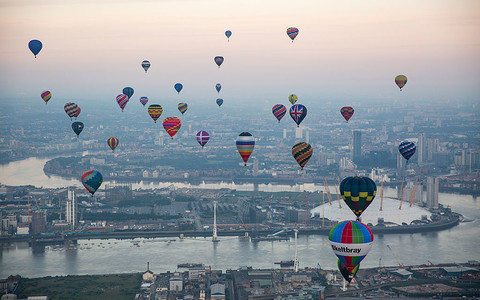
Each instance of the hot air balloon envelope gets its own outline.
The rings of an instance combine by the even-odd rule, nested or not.
[[[340,192],[342,197],[345,202],[356,216],[360,217],[361,215],[367,208],[371,203],[375,197],[377,189],[374,181],[367,177],[359,177],[355,176],[353,177],[348,177],[342,180],[340,184]]]
[[[134,93],[134,89],[130,87],[125,87],[122,92],[124,92],[122,93],[128,97],[129,100],[133,95]]]
[[[340,112],[345,119],[347,123],[351,117],[352,117],[354,113],[354,109],[351,107],[342,107],[340,111]]]
[[[293,105],[297,102],[298,98],[297,95],[293,94],[290,94],[288,98],[290,103]]]
[[[358,271],[360,264],[357,264],[351,272],[348,267],[339,259],[337,259],[337,266],[340,272],[344,278],[347,282],[351,282]]]
[[[115,149],[118,146],[119,142],[117,138],[113,137],[112,137],[107,140],[107,144],[112,150],[113,153]]]
[[[81,122],[73,122],[72,124],[72,128],[75,133],[77,136],[77,138],[82,131],[84,127],[84,124]]]
[[[90,192],[92,194],[92,198],[98,188],[99,188],[103,181],[103,177],[100,172],[93,170],[91,170],[84,173],[81,178],[82,183],[89,193]]]
[[[179,130],[181,126],[181,122],[179,118],[175,117],[170,117],[163,120],[163,126],[166,131],[171,137],[173,140],[173,137]]]
[[[74,117],[77,109],[78,108],[77,104],[69,102],[65,104],[64,109],[67,114],[70,118]]]
[[[75,110],[73,115],[75,118],[75,119],[79,116],[81,112],[81,108],[77,106],[76,110]]]
[[[252,135],[248,132],[242,132],[238,137],[236,141],[236,143],[237,149],[243,160],[244,160],[245,166],[250,156],[253,151],[255,143],[255,141]]]
[[[402,156],[408,161],[415,153],[416,151],[416,147],[414,143],[412,142],[406,141],[404,141],[400,143],[399,147],[399,151]]]
[[[293,42],[293,41],[296,37],[297,36],[299,31],[298,28],[294,27],[291,27],[287,29],[287,35],[291,38],[292,42]]]
[[[145,106],[148,102],[148,97],[141,97],[139,100],[142,105]]]
[[[286,112],[286,108],[285,106],[281,104],[277,104],[272,107],[272,112],[277,119],[279,123],[284,116],[285,116]]]
[[[300,166],[302,170],[311,157],[313,152],[313,149],[310,144],[304,142],[300,142],[295,144],[292,148],[292,154],[294,158]]]
[[[128,96],[124,94],[119,94],[121,95],[117,95],[116,99],[118,104],[122,110],[122,113],[124,109],[129,100],[129,98]]]
[[[197,141],[202,147],[203,148],[205,144],[209,141],[209,136],[208,132],[204,131],[199,131],[196,135]]]
[[[181,83],[177,83],[174,85],[174,89],[178,92],[176,93],[181,93],[179,92],[183,89],[183,85]]]
[[[178,109],[182,114],[182,115],[187,111],[188,107],[189,106],[185,103],[179,103],[177,107],[178,107]]]
[[[148,107],[148,113],[154,121],[155,124],[156,122],[156,121],[162,114],[163,113],[163,109],[161,105],[155,104],[153,104]]]
[[[144,60],[141,64],[142,68],[146,71],[144,72],[146,73],[150,66],[151,65],[149,61],[148,60]]]
[[[44,100],[46,104],[47,104],[50,99],[51,99],[52,95],[53,94],[49,91],[43,91],[41,94],[42,99]]]
[[[304,106],[300,104],[294,104],[290,109],[290,115],[297,125],[298,127],[300,124],[306,116],[307,114],[307,108]]]
[[[217,92],[220,92],[221,88],[221,84],[219,83],[217,83],[215,89],[216,87]]]
[[[407,77],[404,75],[399,75],[395,77],[395,82],[400,89],[401,91],[403,87],[404,87],[407,82]]]
[[[229,30],[228,30],[224,32],[226,33],[225,34],[228,39],[229,39],[229,38],[232,34],[233,33]]]
[[[215,63],[218,65],[219,69],[222,63],[223,63],[224,59],[222,56],[216,56],[214,59]]]
[[[37,40],[31,40],[28,45],[28,46],[30,50],[34,55],[36,58],[36,56],[41,50],[43,45],[42,45],[41,41]]]
[[[216,100],[217,105],[220,107],[223,103],[224,102],[223,99],[219,98]]]

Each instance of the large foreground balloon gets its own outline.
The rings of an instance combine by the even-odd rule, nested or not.
[[[349,269],[340,259],[337,259],[337,266],[340,272],[346,281],[350,283],[351,282],[358,271],[360,264],[357,264],[353,270],[351,272]]]
[[[208,132],[204,131],[199,131],[196,135],[197,141],[201,146],[203,150],[204,145],[209,141],[209,136]]]
[[[307,108],[304,106],[300,104],[294,104],[290,109],[290,115],[297,125],[298,128],[300,124],[306,116],[307,114]]]
[[[162,114],[163,112],[163,109],[161,105],[155,104],[153,104],[148,107],[148,113],[150,116],[154,121],[155,124],[157,120]]]
[[[119,140],[115,137],[111,137],[107,140],[107,144],[112,150],[113,153],[115,149],[118,146],[119,142]]]
[[[400,89],[400,91],[401,91],[403,87],[404,87],[407,82],[407,77],[404,75],[399,75],[395,77],[395,82]]]
[[[149,68],[151,64],[150,63],[148,60],[144,60],[141,64],[142,68],[146,71],[144,72],[147,73],[147,71]]]
[[[345,119],[348,124],[349,119],[353,116],[354,112],[354,109],[351,107],[342,107],[340,110],[340,112]]]
[[[406,141],[404,141],[400,143],[399,148],[399,152],[407,161],[408,164],[408,160],[413,156],[416,151],[416,145],[412,142]]]
[[[335,254],[351,273],[352,273],[362,260],[363,260],[370,250],[374,239],[372,232],[365,224],[355,221],[344,221],[335,225],[329,232],[329,238],[332,249]]]
[[[288,98],[290,103],[293,105],[295,104],[298,99],[297,95],[293,94],[290,94]]]
[[[174,89],[177,91],[178,95],[183,88],[183,85],[180,83],[176,83],[174,86]]]
[[[118,104],[122,110],[122,113],[124,109],[129,100],[129,97],[127,95],[123,94],[119,94],[118,96],[117,94],[116,100]]]
[[[89,170],[91,171],[87,171],[82,175],[81,179],[82,183],[87,190],[89,192],[92,194],[92,198],[98,188],[99,188],[103,181],[103,177],[100,172],[93,170]]]
[[[67,114],[70,118],[70,119],[74,117],[77,109],[78,108],[77,104],[69,102],[64,105],[64,109]]]
[[[72,128],[75,133],[77,136],[78,138],[79,136],[79,134],[83,131],[84,125],[82,122],[73,122],[72,124]]]
[[[45,101],[46,105],[51,98],[52,96],[52,93],[49,91],[43,91],[41,94],[41,98]]]
[[[367,177],[359,177],[355,176],[353,177],[348,177],[342,180],[340,184],[340,192],[343,199],[358,219],[371,203],[375,197],[377,189],[376,185],[374,181]]]
[[[300,166],[302,170],[311,157],[313,152],[313,149],[310,144],[309,144],[305,142],[300,142],[295,144],[292,148],[292,154],[294,158]]]
[[[144,107],[148,102],[148,97],[140,97],[139,102],[140,100],[140,102]]]
[[[130,87],[125,87],[122,92],[124,92],[122,93],[128,97],[129,100],[133,95],[134,93],[134,89]]]
[[[185,103],[179,103],[177,106],[178,110],[182,113],[182,115],[187,111],[188,107],[189,106]]]
[[[171,137],[173,140],[173,137],[179,130],[181,126],[181,122],[179,118],[175,117],[170,117],[163,120],[163,126],[166,131]]]
[[[291,27],[287,29],[287,35],[291,38],[292,42],[293,42],[293,41],[296,37],[297,36],[299,31],[298,28],[294,27]]]
[[[220,107],[223,103],[224,102],[223,99],[219,98],[216,100],[216,104]]]
[[[219,69],[222,63],[223,63],[224,59],[222,56],[216,56],[214,59],[215,63],[218,65]]]
[[[245,166],[250,156],[253,151],[255,143],[255,141],[252,135],[248,132],[242,132],[238,137],[236,141],[236,143],[237,149],[243,160],[244,160]]]
[[[41,51],[43,45],[42,45],[41,41],[37,40],[31,40],[28,45],[28,46],[30,50],[34,55],[36,59],[36,55]]]
[[[225,31],[225,34],[228,40],[229,43],[229,38],[232,34],[233,33],[229,30]]]
[[[285,116],[286,112],[286,108],[285,106],[281,104],[277,104],[272,107],[272,112],[274,116],[278,119],[278,122]]]
[[[221,88],[221,84],[219,83],[217,83],[215,87],[218,93],[220,92]]]

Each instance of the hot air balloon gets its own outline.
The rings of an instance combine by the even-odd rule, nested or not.
[[[145,104],[148,103],[148,97],[140,97],[139,102],[140,100],[140,102],[143,106],[147,105]]]
[[[179,103],[177,107],[178,107],[178,109],[182,114],[182,115],[187,111],[188,107],[189,106],[185,103]]]
[[[244,160],[245,166],[250,156],[253,151],[255,143],[255,141],[252,135],[248,132],[242,132],[238,137],[236,141],[236,143],[237,149],[243,160]]]
[[[360,264],[357,264],[353,270],[351,272],[344,263],[339,259],[337,259],[337,265],[340,272],[346,281],[350,283],[351,282],[358,271]]]
[[[297,102],[298,98],[297,95],[293,94],[292,94],[288,96],[289,102],[293,105]]]
[[[148,107],[148,113],[154,121],[155,124],[156,122],[156,120],[162,115],[163,109],[161,105],[155,104],[153,104]]]
[[[115,137],[111,137],[107,140],[107,144],[112,150],[113,153],[115,149],[118,146],[119,142],[119,140]]]
[[[69,102],[65,104],[64,109],[67,114],[70,118],[70,119],[75,116],[75,113],[78,107],[77,104]]]
[[[292,148],[292,154],[294,158],[300,166],[302,170],[311,157],[313,152],[313,149],[310,144],[304,142],[300,142],[295,144]]]
[[[290,115],[297,125],[298,128],[300,124],[306,116],[307,114],[307,108],[304,106],[300,104],[294,104],[290,109]]]
[[[78,139],[79,135],[82,131],[84,127],[84,124],[81,122],[73,122],[72,124],[72,128],[75,133],[77,136]]]
[[[407,164],[409,160],[412,156],[413,156],[416,151],[416,145],[412,142],[406,141],[404,141],[400,143],[399,147],[399,151],[402,156],[407,160]]]
[[[356,216],[358,220],[363,212],[364,212],[371,203],[375,197],[377,189],[374,181],[367,177],[359,177],[355,176],[353,177],[348,177],[342,180],[340,184],[340,192],[342,197],[345,202]]]
[[[215,63],[218,65],[219,69],[222,63],[223,63],[224,59],[222,56],[216,56],[214,59]]]
[[[374,239],[371,230],[363,223],[355,221],[344,221],[335,225],[329,232],[329,238],[332,249],[335,254],[351,273],[354,271],[356,266],[363,260],[370,250]]]
[[[41,41],[37,40],[31,40],[28,45],[29,49],[34,55],[36,59],[36,55],[40,52],[42,48],[42,44]]]
[[[183,88],[183,85],[180,83],[176,83],[174,86],[174,89],[177,91],[178,95]]]
[[[92,194],[92,198],[97,189],[99,188],[103,181],[103,177],[100,172],[93,170],[89,170],[91,171],[87,171],[82,175],[81,179],[82,183],[87,190],[89,192]]]
[[[134,89],[130,87],[125,87],[122,92],[124,92],[122,93],[128,97],[129,100],[133,95],[134,93]]]
[[[77,118],[80,114],[81,112],[81,108],[77,106],[77,107],[73,115],[75,118],[76,120]]]
[[[173,140],[173,136],[177,133],[181,126],[181,122],[179,118],[175,117],[169,117],[163,120],[163,126],[166,131],[171,137]]]
[[[144,60],[141,64],[142,68],[146,71],[144,72],[147,73],[147,71],[149,68],[151,64],[150,63],[148,60]]]
[[[209,140],[209,136],[208,132],[204,131],[200,131],[196,134],[197,142],[202,146],[202,150],[204,146]]]
[[[227,40],[229,43],[229,38],[232,34],[233,33],[229,30],[225,31],[225,34],[228,40]]]
[[[351,107],[342,107],[340,110],[340,112],[345,119],[348,124],[349,119],[353,116],[354,112],[354,109]]]
[[[297,36],[299,31],[298,28],[294,27],[291,27],[287,29],[287,34],[291,39],[293,44],[293,41],[296,37]]]
[[[400,91],[401,91],[403,87],[404,87],[407,82],[407,77],[404,75],[399,75],[395,77],[395,82],[400,89]]]
[[[223,99],[219,98],[216,100],[216,104],[220,107],[223,103],[224,102]]]
[[[52,96],[52,93],[49,91],[43,91],[41,94],[41,98],[45,101],[46,105],[51,98]]]
[[[116,98],[118,104],[122,110],[122,113],[124,109],[129,100],[129,97],[127,95],[123,94],[118,94]]]
[[[215,87],[218,93],[220,92],[221,88],[221,84],[219,83],[217,83]]]
[[[274,115],[278,120],[279,123],[282,118],[283,118],[286,113],[286,108],[285,106],[281,104],[277,104],[272,107],[272,112]]]

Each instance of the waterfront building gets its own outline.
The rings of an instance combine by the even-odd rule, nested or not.
[[[77,213],[77,201],[75,193],[75,190],[70,190],[70,188],[67,192],[66,210],[65,215],[66,219],[66,223],[70,224],[72,231],[73,229],[74,231],[78,224]]]
[[[428,208],[438,209],[438,203],[439,183],[439,178],[437,177],[427,177],[427,186],[426,203]]]
[[[46,217],[44,211],[37,211],[32,213],[32,223],[31,234],[35,234],[42,233],[46,232]]]
[[[353,149],[352,158],[353,162],[358,163],[359,159],[361,159],[362,155],[362,132],[359,130],[354,130],[353,133]]]
[[[178,292],[183,290],[183,280],[180,274],[181,273],[174,273],[174,276],[171,277],[169,281],[169,290]]]
[[[217,283],[210,285],[211,293],[211,299],[215,299],[222,300],[226,299],[225,292],[225,285],[223,284]]]

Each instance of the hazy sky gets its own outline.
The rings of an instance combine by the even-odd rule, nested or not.
[[[185,87],[180,96],[189,101],[214,101],[217,96],[214,86],[219,81],[222,85],[221,97],[232,100],[287,102],[288,93],[296,93],[304,104],[340,100],[346,103],[368,99],[389,101],[403,98],[408,101],[433,100],[477,101],[480,94],[480,0],[452,0],[360,1],[354,0],[324,1],[304,1],[254,0],[231,1],[221,0],[191,1],[67,0],[0,0],[0,84],[3,101],[18,97],[30,97],[41,104],[40,93],[47,89],[53,92],[52,101],[66,102],[72,100],[113,101],[125,85],[135,88],[135,100],[144,95],[161,103],[162,99],[178,97],[172,86],[181,81]],[[43,41],[43,49],[35,60],[27,45],[32,38]],[[403,92],[399,92],[393,81],[397,74],[405,74],[409,80]],[[292,26],[298,27],[300,32],[293,44],[286,34],[286,29]],[[224,64],[219,70],[212,59],[217,55],[225,56]],[[146,75],[140,65],[143,59],[149,59],[152,65]],[[228,43],[224,33],[226,29],[234,32]]]

